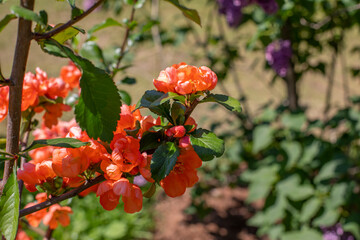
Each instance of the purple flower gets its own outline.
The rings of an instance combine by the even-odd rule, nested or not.
[[[352,234],[348,232],[344,232],[343,228],[342,228],[341,224],[338,223],[333,226],[327,227],[321,227],[321,229],[323,233],[323,239],[326,240],[355,240],[355,238]]]
[[[237,27],[240,23],[242,16],[242,11],[241,13],[242,8],[248,4],[248,0],[217,0],[219,7],[219,13],[220,13],[226,16],[226,19],[230,27]]]
[[[289,68],[292,54],[291,43],[289,40],[276,40],[267,46],[266,49],[265,57],[270,66],[274,69],[279,76],[284,77],[286,76],[288,68]]]
[[[133,183],[139,186],[140,187],[141,187],[147,184],[149,182],[141,175],[137,175],[139,176],[135,176],[134,179]]]
[[[264,10],[265,12],[269,14],[273,14],[277,12],[279,7],[278,6],[277,2],[274,0],[255,0],[255,2],[261,6]]]
[[[98,0],[84,0],[83,3],[83,8],[85,11],[92,7],[97,1]],[[97,11],[101,8],[99,6],[95,11]]]

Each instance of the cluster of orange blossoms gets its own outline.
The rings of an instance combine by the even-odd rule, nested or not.
[[[71,110],[71,107],[60,102],[53,101],[59,98],[65,98],[72,89],[79,86],[79,81],[81,77],[81,72],[72,62],[69,65],[62,68],[60,73],[60,77],[54,78],[48,78],[46,73],[39,68],[36,68],[36,74],[29,72],[25,74],[23,83],[22,100],[21,111],[25,111],[32,107],[33,112],[39,113],[45,110],[45,114],[43,116],[43,123],[49,128],[57,124],[58,118],[62,116],[62,111],[67,111]],[[0,122],[7,116],[9,101],[9,86],[0,87],[0,99],[2,100],[0,103]],[[46,101],[47,98],[50,101]]]
[[[38,227],[41,221],[43,221],[43,224],[49,226],[50,229],[54,229],[58,226],[59,222],[64,227],[70,224],[70,219],[69,214],[73,213],[72,212],[71,208],[66,206],[61,206],[58,204],[54,204],[48,208],[39,210],[39,211],[33,213],[26,216],[26,218],[31,226],[36,227]],[[40,193],[36,195],[36,202],[28,203],[25,207],[25,208],[30,207],[47,200],[47,196],[46,193]]]
[[[189,94],[193,94],[200,91],[204,91],[213,90],[217,83],[217,76],[212,70],[207,67],[203,66],[199,68],[187,64],[182,62],[182,63],[172,65],[172,66],[165,69],[166,70],[161,71],[157,79],[154,79],[153,83],[157,90],[165,93],[169,92],[173,92],[182,95]]]
[[[47,139],[68,137],[77,139],[88,144],[79,148],[44,147],[33,150],[29,153],[32,160],[24,164],[22,169],[17,170],[17,177],[22,180],[29,191],[34,192],[40,189],[46,192],[37,195],[37,204],[49,198],[59,195],[72,188],[82,185],[85,181],[100,175],[104,176],[106,180],[82,192],[81,197],[94,191],[100,199],[100,203],[106,211],[115,209],[121,198],[125,212],[130,213],[138,212],[142,209],[143,197],[141,182],[155,182],[151,175],[151,166],[152,152],[140,152],[140,140],[145,132],[151,132],[154,126],[160,126],[162,122],[160,118],[155,119],[151,116],[142,116],[139,110],[135,110],[135,106],[122,105],[120,117],[114,136],[110,144],[89,137],[86,132],[81,130],[74,120],[67,122],[57,121],[59,109],[47,103],[39,105],[39,97],[44,96],[50,99],[60,97],[64,98],[72,88],[79,86],[80,71],[72,64],[61,69],[61,78],[48,79],[45,73],[37,68],[36,75],[29,73],[25,76],[22,111],[32,107],[36,113],[41,108],[46,110],[47,115],[40,129],[34,131],[34,139]],[[183,125],[174,126],[170,125],[166,126],[165,134],[168,140],[173,141],[179,149],[180,153],[174,166],[170,173],[158,183],[169,197],[176,197],[184,194],[187,188],[191,187],[198,181],[197,170],[203,163],[194,150],[190,142],[189,134],[195,130],[197,125],[193,118],[189,117]],[[211,90],[215,87],[217,80],[216,74],[206,67],[198,68],[181,63],[161,71],[159,78],[154,80],[154,84],[158,91],[166,92],[174,92],[182,95]],[[57,204],[26,216],[31,226],[38,226],[41,221],[53,229],[57,227],[59,223],[64,226],[68,225],[70,220],[68,214],[72,213],[71,209]],[[6,99],[7,93],[3,95],[4,88],[0,88],[0,98]],[[6,105],[0,107],[0,120],[2,112]],[[35,203],[30,203],[25,207],[32,207]],[[186,126],[194,126],[190,130]],[[51,107],[55,108],[52,112]]]

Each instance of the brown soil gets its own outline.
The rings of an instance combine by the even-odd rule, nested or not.
[[[183,196],[176,198],[165,198],[157,204],[156,209],[157,213],[156,222],[157,229],[155,233],[154,240],[182,240],[186,239],[197,240],[237,240],[249,240],[266,239],[256,237],[256,228],[250,227],[246,225],[246,221],[253,215],[254,209],[245,205],[244,200],[246,199],[248,192],[245,188],[239,188],[232,189],[227,187],[213,189],[210,193],[205,196],[206,204],[211,210],[209,214],[202,219],[184,213],[184,210],[191,204],[191,198],[189,194],[189,189]]]

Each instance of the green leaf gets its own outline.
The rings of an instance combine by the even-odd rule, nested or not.
[[[162,143],[163,137],[163,133],[161,132],[148,132],[144,133],[140,141],[140,151],[142,152],[150,150],[153,150],[159,147]]]
[[[319,183],[323,181],[331,179],[337,177],[342,174],[346,173],[349,167],[350,167],[348,162],[345,159],[341,158],[337,158],[329,161],[323,165],[318,174],[315,178],[314,181],[315,183]]]
[[[54,41],[50,40],[45,40],[43,41],[38,41],[38,43],[43,51],[49,54],[53,55],[57,57],[67,58],[67,55],[60,49],[59,48],[55,43],[54,45]]]
[[[302,151],[302,149],[300,143],[295,141],[284,141],[280,144],[282,148],[283,148],[287,155],[287,160],[286,169],[290,169],[294,167],[297,163],[301,155]]]
[[[297,231],[287,232],[282,235],[280,239],[283,240],[323,240],[322,233],[321,235],[318,231],[311,229],[304,229],[300,231]]]
[[[118,92],[123,102],[128,105],[131,105],[132,99],[128,92],[127,92],[123,90],[118,90]]]
[[[319,210],[322,205],[322,201],[319,199],[315,197],[306,201],[303,206],[301,212],[299,220],[304,223],[308,222],[311,218],[315,216],[315,215]]]
[[[304,113],[299,113],[293,114],[287,113],[282,116],[281,121],[285,128],[292,129],[290,130],[300,131],[302,127],[306,121],[306,117]]]
[[[46,139],[34,140],[31,145],[24,150],[22,151],[25,152],[38,148],[46,146],[51,146],[67,148],[78,148],[82,146],[84,146],[88,144],[87,142],[83,142],[79,140],[72,138],[57,138],[53,139]]]
[[[106,67],[102,49],[98,46],[96,42],[92,41],[88,41],[83,44],[81,49],[80,51],[80,55],[85,58],[91,61],[95,66],[100,68],[106,70],[107,67]]]
[[[201,26],[201,21],[200,17],[198,13],[195,9],[191,9],[184,7],[186,6],[180,5],[180,4],[178,0],[164,0],[172,4],[178,8],[178,9],[182,11],[183,15],[194,22]]]
[[[291,176],[284,179],[280,182],[276,186],[279,193],[280,194],[289,198],[294,201],[301,201],[313,195],[314,191],[314,188],[309,184],[301,184],[300,181],[301,181],[299,176],[297,175],[291,175]]]
[[[182,103],[178,102],[174,102],[172,105],[171,110],[171,114],[172,118],[176,124],[177,125],[183,125],[185,120],[185,114],[186,108]],[[188,129],[191,130],[192,128]]]
[[[176,164],[177,158],[180,154],[180,152],[175,143],[171,142],[167,142],[158,147],[154,153],[152,157],[151,170],[152,178],[156,181],[158,182],[164,178],[169,174]]]
[[[273,138],[273,132],[272,128],[268,125],[260,125],[255,128],[253,132],[253,145],[252,152],[255,154],[269,146],[272,142]]]
[[[220,157],[224,152],[224,141],[216,136],[215,134],[207,130],[199,128],[199,129],[195,130],[190,136],[190,142],[198,156],[204,161],[208,161],[213,159],[215,157]]]
[[[113,26],[122,27],[123,25],[117,21],[111,18],[107,18],[107,19],[102,22],[102,23],[94,25],[88,32],[89,35],[91,35],[96,32],[102,29]]]
[[[7,14],[0,22],[0,33],[3,30],[10,21],[17,18],[15,14]]]
[[[39,15],[32,11],[23,7],[16,5],[15,5],[10,8],[11,12],[17,16],[27,20],[33,21],[41,25],[46,25],[43,21],[43,20]]]
[[[79,32],[79,30],[73,27],[69,27],[53,36],[52,38],[61,44],[62,44],[66,41],[76,36]],[[64,24],[58,24],[53,28],[56,28]]]
[[[201,103],[208,102],[215,102],[220,104],[226,108],[231,111],[240,113],[242,111],[241,104],[239,101],[234,98],[225,95],[219,94],[209,94],[208,96],[201,101]]]
[[[95,139],[99,138],[104,141],[109,142],[113,139],[113,133],[116,129],[117,123],[120,117],[120,109],[121,105],[120,96],[118,90],[110,76],[103,70],[94,66],[90,61],[74,54],[71,49],[70,49],[57,43],[56,44],[82,71],[82,76],[80,80],[81,93],[78,104],[76,105],[75,110],[76,119],[82,129],[86,131],[90,137]]]
[[[176,94],[177,93],[169,92],[165,94],[164,94],[150,105],[154,107],[162,104],[172,99],[174,99],[178,100],[183,103],[185,103],[185,96]]]
[[[164,93],[153,90],[149,90],[148,92],[147,90],[139,101],[136,106],[136,110],[142,107],[149,108],[149,110],[158,115],[166,117],[174,126],[175,124],[170,115],[170,103],[168,102],[163,103],[159,105],[155,104],[153,106],[153,103],[157,101],[157,100],[165,95]]]
[[[131,77],[127,77],[127,76],[121,80],[121,83],[124,84],[132,85],[136,83],[136,79]]]
[[[14,240],[16,236],[18,224],[19,210],[19,192],[15,167],[14,170],[7,181],[0,200],[0,231],[3,236],[8,240]]]
[[[340,214],[340,213],[337,209],[333,209],[325,208],[325,210],[323,214],[315,219],[314,220],[313,222],[314,226],[333,226],[336,222],[337,224]]]

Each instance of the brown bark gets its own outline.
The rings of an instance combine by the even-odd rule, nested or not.
[[[9,108],[7,128],[7,134],[6,151],[10,153],[15,154],[19,152],[19,139],[21,116],[21,108],[22,96],[23,82],[28,56],[32,34],[31,30],[32,22],[19,17],[18,26],[17,38],[13,63],[10,79],[11,83],[9,87]],[[0,185],[0,195],[11,173],[12,173],[15,160],[5,161],[5,165],[3,179]],[[34,0],[21,0],[20,5],[25,8],[33,10],[34,4]]]

